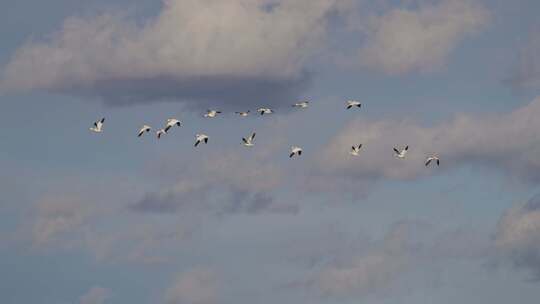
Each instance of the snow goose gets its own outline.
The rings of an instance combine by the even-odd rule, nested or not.
[[[168,132],[171,128],[175,126],[179,127],[181,126],[181,122],[177,119],[173,118],[168,118],[170,119],[167,119],[166,127],[164,129],[165,132]]]
[[[249,115],[250,111],[248,110],[249,111],[245,111],[235,112],[235,113],[242,117],[247,117]]]
[[[97,133],[101,133],[103,130],[103,126],[105,119],[106,118],[102,118],[102,119],[95,122],[94,121],[94,126],[90,128],[91,131]]]
[[[147,125],[143,125],[143,127],[139,130],[138,137],[141,137],[143,134],[151,131],[151,127]]]
[[[260,108],[256,111],[259,112],[261,116],[265,114],[272,114],[273,112],[274,111],[268,108]]]
[[[296,155],[299,156],[301,156],[303,151],[302,148],[296,146],[292,146],[291,149],[289,157],[291,158]]]
[[[361,108],[362,104],[358,101],[353,100],[349,100],[348,102],[347,100],[346,107],[347,109],[351,109],[352,107],[356,107]]]
[[[362,144],[358,144],[360,145],[352,146],[350,153],[350,154],[354,156],[358,156],[360,152],[361,147],[362,149]]]
[[[167,131],[164,129],[159,129],[156,133],[157,138],[159,139],[163,136],[167,134]]]
[[[409,147],[408,144],[404,149],[400,150],[398,150],[398,149],[394,147],[394,149],[393,149],[395,153],[396,157],[400,158],[401,159],[405,158],[406,155]]]
[[[242,138],[243,142],[244,142],[243,145],[247,147],[248,147],[254,146],[254,141],[253,143],[256,134],[255,132],[250,135],[250,136],[246,138]]]
[[[196,134],[196,141],[194,145],[196,148],[203,140],[206,145],[208,142],[209,137],[205,134]]]
[[[429,166],[432,161],[436,161],[437,166],[441,165],[440,164],[440,159],[436,156],[431,156],[427,158],[425,164],[426,167]]]
[[[221,111],[213,110],[208,109],[206,114],[204,114],[204,117],[209,118],[214,118],[219,114],[221,114]]]
[[[293,107],[300,108],[307,108],[309,105],[309,101],[300,101],[302,102],[298,102],[292,105]]]

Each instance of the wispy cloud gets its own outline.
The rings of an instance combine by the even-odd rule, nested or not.
[[[427,71],[435,69],[445,64],[450,54],[464,38],[473,34],[485,27],[489,19],[489,11],[475,1],[463,0],[444,0],[434,4],[421,2],[417,8],[392,8],[379,16],[372,17],[368,24],[364,29],[367,36],[365,44],[360,51],[360,60],[363,65],[391,74],[399,74],[414,71]]]

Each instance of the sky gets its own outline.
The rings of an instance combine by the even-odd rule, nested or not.
[[[141,0],[51,1],[5,0],[0,2],[0,118],[4,131],[0,135],[0,300],[7,304],[120,304],[373,303],[537,303],[540,292],[540,121],[540,26],[538,1],[468,0]],[[171,117],[183,122],[158,140],[154,134]],[[103,133],[95,134],[88,129],[101,117],[106,117]],[[209,134],[209,144],[193,147],[196,133]],[[410,146],[405,160],[393,156],[393,147]],[[241,139],[256,131],[255,147],[243,147]],[[423,166],[429,155],[440,156],[441,166]],[[258,107],[271,107],[276,113],[263,116],[254,114]],[[289,159],[290,146],[301,146],[304,154]],[[210,108],[224,112],[213,120],[202,116]],[[347,99],[362,101],[360,109],[345,109]],[[348,155],[352,145],[363,144],[359,157]],[[139,138],[136,133],[146,123],[153,131]],[[310,102],[306,110],[290,107],[302,99]],[[233,112],[249,110],[251,115],[242,118]]]

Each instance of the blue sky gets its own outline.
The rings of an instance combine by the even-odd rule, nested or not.
[[[180,0],[48,1],[2,1],[0,13],[0,119],[5,126],[0,138],[0,295],[2,303],[99,304],[130,303],[279,303],[537,303],[540,272],[540,212],[538,201],[540,130],[540,25],[536,17],[540,5],[537,1],[411,0],[301,0],[211,1]],[[171,116],[184,122],[158,141],[154,133]],[[254,110],[269,105],[276,114],[239,118],[233,111]],[[93,134],[87,129],[103,115],[106,120],[103,134]],[[424,167],[424,159],[433,152],[441,157],[441,167]],[[393,146],[411,146],[406,159],[398,160],[392,154]],[[209,144],[193,148],[196,132],[210,135]],[[241,138],[257,131],[255,147],[242,147]],[[287,158],[291,145],[300,145],[305,153],[298,159]],[[201,117],[210,106],[225,113],[212,120]],[[361,100],[362,109],[345,111],[346,100]],[[352,144],[365,144],[358,158],[347,155]],[[138,139],[136,133],[143,124],[152,125],[153,131]],[[310,100],[308,109],[294,110],[290,105],[300,100]]]

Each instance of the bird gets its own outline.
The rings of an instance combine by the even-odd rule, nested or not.
[[[274,111],[268,108],[260,108],[256,111],[259,112],[261,116],[265,114],[272,114],[273,112]]]
[[[400,150],[398,150],[398,149],[394,147],[394,149],[393,149],[396,155],[396,157],[397,157],[401,159],[405,158],[406,155],[409,147],[408,144],[404,149]]]
[[[160,139],[161,137],[162,136],[167,134],[167,131],[164,129],[159,129],[156,133],[157,138]]]
[[[243,112],[245,111],[236,112],[234,112],[242,117],[245,117],[249,115],[250,111],[249,110],[247,111]]]
[[[212,110],[208,109],[206,114],[204,114],[204,117],[209,118],[214,118],[218,115],[216,114],[221,114],[221,111]]]
[[[168,132],[172,127],[176,126],[180,127],[182,122],[177,119],[173,118],[168,118],[170,119],[167,119],[166,127],[164,129],[165,132]]]
[[[143,125],[143,127],[139,130],[138,137],[141,137],[145,132],[149,132],[151,131],[151,127],[147,125]]]
[[[307,108],[309,105],[309,101],[300,101],[302,102],[298,102],[292,105],[293,107],[300,108]]]
[[[97,133],[101,133],[103,130],[103,126],[105,119],[106,118],[102,118],[102,119],[95,122],[94,121],[94,126],[90,128],[91,131]]]
[[[431,156],[427,158],[425,164],[426,167],[430,165],[429,164],[433,161],[436,161],[437,166],[441,165],[440,164],[440,159],[436,156]]]
[[[203,140],[206,145],[208,142],[209,137],[205,134],[196,134],[196,141],[194,145],[196,148]]]
[[[350,100],[346,102],[347,107],[345,108],[349,109],[353,107],[356,107],[361,108],[362,104],[358,101],[352,100]]]
[[[301,156],[303,151],[302,148],[295,146],[293,146],[292,145],[291,150],[289,157],[291,158],[296,155]]]
[[[358,144],[360,145],[352,146],[350,153],[350,154],[354,156],[358,156],[361,148],[362,148],[362,144]]]
[[[243,145],[247,147],[248,147],[254,146],[254,141],[253,143],[256,134],[255,132],[250,135],[250,136],[246,138],[242,138],[243,142],[244,142]]]

